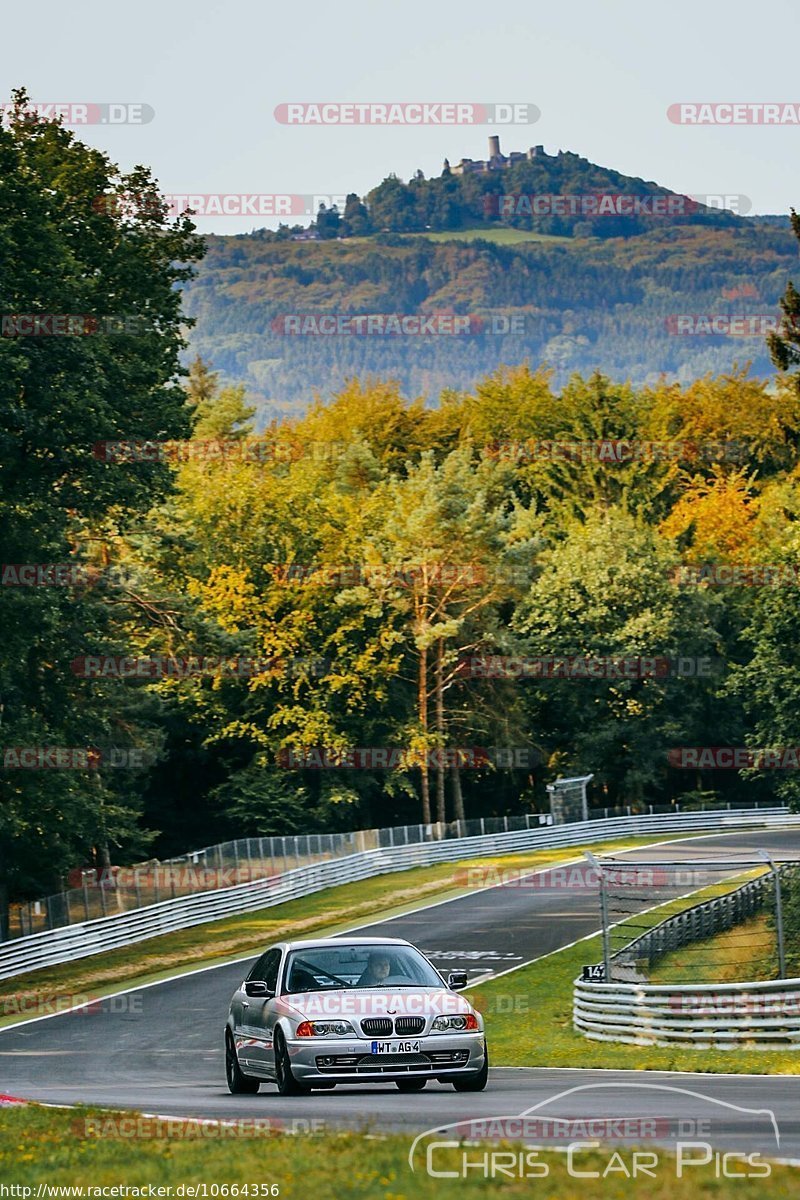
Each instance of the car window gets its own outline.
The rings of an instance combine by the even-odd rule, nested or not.
[[[281,957],[281,951],[277,949],[268,952],[265,956],[265,973],[264,978],[270,991],[274,993],[277,991],[277,983]]]
[[[246,977],[247,981],[256,980],[265,981],[274,991],[276,987],[278,971],[280,963],[281,951],[274,948],[265,952],[256,962]]]
[[[336,946],[309,947],[291,952],[288,959],[285,992],[294,993],[347,988],[414,987],[442,987],[441,979],[421,953],[412,947],[374,944],[366,945],[350,945],[344,943]]]

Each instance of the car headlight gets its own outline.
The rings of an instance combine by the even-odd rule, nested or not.
[[[478,1021],[474,1014],[470,1013],[465,1015],[439,1016],[435,1018],[432,1024],[432,1030],[439,1031],[474,1031],[478,1029]]]
[[[315,1022],[304,1021],[299,1024],[296,1031],[296,1036],[300,1037],[350,1036],[355,1038],[356,1034],[351,1022],[344,1020],[335,1020],[331,1021]]]

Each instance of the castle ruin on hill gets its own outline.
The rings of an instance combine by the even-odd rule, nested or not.
[[[500,137],[495,135],[489,137],[489,155],[487,160],[474,160],[467,158],[462,158],[458,164],[450,168],[453,174],[462,175],[470,173],[485,173],[491,171],[504,169],[519,162],[545,157],[556,157],[547,155],[543,145],[532,146],[525,152],[512,151],[508,156],[502,154],[500,148]],[[449,168],[449,163],[445,159],[445,165]]]

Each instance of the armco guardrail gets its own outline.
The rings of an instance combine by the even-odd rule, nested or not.
[[[0,979],[113,949],[171,932],[236,914],[273,906],[330,887],[416,866],[540,848],[580,845],[617,838],[655,834],[677,834],[701,829],[730,830],[788,824],[800,825],[800,816],[788,816],[784,807],[745,813],[724,810],[668,815],[641,815],[598,820],[372,850],[314,864],[244,884],[167,900],[131,911],[21,937],[0,945]]]
[[[800,1049],[800,978],[773,981],[726,984],[672,985],[647,985],[574,981],[574,1027],[591,1039],[645,1045],[687,1044],[699,1048]]]
[[[282,874],[301,867],[362,852],[443,840],[520,831],[552,824],[551,814],[530,813],[499,817],[481,817],[447,823],[419,824],[341,832],[244,837],[202,848],[164,860],[153,859],[128,866],[110,866],[100,873],[88,869],[72,873],[72,886],[53,894],[11,904],[4,941],[128,911],[168,900]],[[590,820],[604,820],[619,816],[674,814],[681,811],[679,803],[675,807],[647,805],[647,809],[594,809],[587,815]],[[759,801],[752,805],[739,802],[733,810],[759,811]],[[720,810],[719,806],[701,804],[686,811]]]

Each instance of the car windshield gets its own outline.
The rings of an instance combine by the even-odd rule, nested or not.
[[[422,954],[412,947],[392,945],[355,945],[344,943],[342,945],[311,947],[291,952],[288,959],[283,991],[293,993],[335,989],[417,987],[442,987],[442,980]]]

